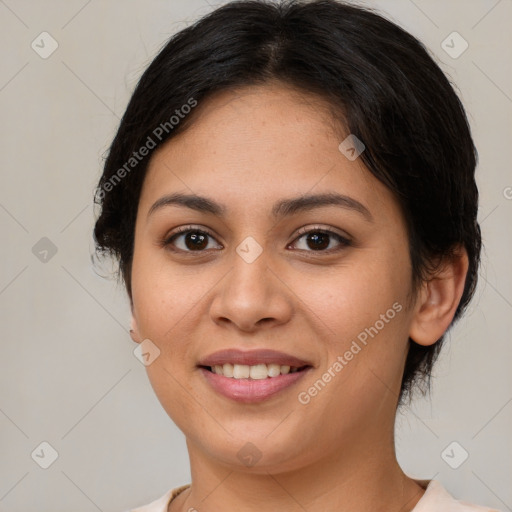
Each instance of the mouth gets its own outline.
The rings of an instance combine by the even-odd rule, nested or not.
[[[236,349],[230,349],[217,352],[200,361],[197,366],[204,379],[207,386],[218,394],[237,402],[252,403],[264,401],[285,390],[290,388],[314,368],[312,363],[281,352],[265,349],[261,350],[243,351]]]
[[[278,363],[269,363],[271,364],[262,363],[254,365],[247,365],[231,363],[225,363],[222,365],[207,366],[199,365],[199,367],[211,372],[228,378],[239,379],[260,380],[272,378],[303,371],[311,367],[310,365],[296,366],[282,365]]]

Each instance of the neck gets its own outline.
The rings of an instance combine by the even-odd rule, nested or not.
[[[226,512],[253,512],[264,510],[278,510],[282,512],[296,512],[310,510],[368,512],[378,509],[402,512],[411,512],[424,493],[424,489],[404,474],[396,460],[393,442],[384,449],[382,443],[364,443],[362,447],[352,444],[342,450],[335,451],[298,469],[279,471],[254,467],[241,470],[235,467],[227,467],[208,457],[187,439],[191,464],[192,486],[172,502],[172,512],[195,510],[210,512],[222,510]]]

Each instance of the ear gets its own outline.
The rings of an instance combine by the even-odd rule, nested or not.
[[[463,293],[469,264],[466,249],[459,246],[453,254],[442,261],[437,271],[428,281],[424,282],[418,296],[409,334],[410,338],[420,345],[426,346],[433,345],[438,339],[442,337],[449,327],[453,319]]]
[[[131,308],[131,319],[130,336],[134,342],[139,343],[142,341],[140,336],[137,322],[134,315],[133,306]]]

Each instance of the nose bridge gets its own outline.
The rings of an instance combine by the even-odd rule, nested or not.
[[[241,329],[250,330],[262,319],[273,320],[279,323],[286,321],[291,312],[290,303],[283,286],[271,270],[270,253],[266,250],[252,237],[247,237],[236,248],[232,255],[232,269],[223,281],[221,292],[215,299],[212,304],[211,314],[214,320],[224,319],[238,325]]]
[[[233,254],[233,269],[229,281],[230,293],[233,297],[237,296],[239,301],[247,303],[247,306],[254,307],[253,302],[260,304],[268,302],[271,292],[270,288],[276,284],[268,282],[273,278],[272,273],[268,271],[269,257],[268,252],[252,237],[247,237],[235,249],[236,254]]]

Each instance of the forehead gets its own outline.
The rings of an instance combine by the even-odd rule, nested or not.
[[[373,208],[393,202],[392,194],[364,166],[360,158],[349,160],[339,149],[340,143],[350,134],[334,119],[330,105],[319,97],[277,84],[271,84],[221,92],[199,104],[193,114],[194,120],[185,131],[167,141],[152,156],[143,187],[140,206],[148,211],[150,203],[166,193],[179,192],[213,196],[235,210],[239,208],[258,208],[286,197],[315,193],[336,192],[351,196]]]

